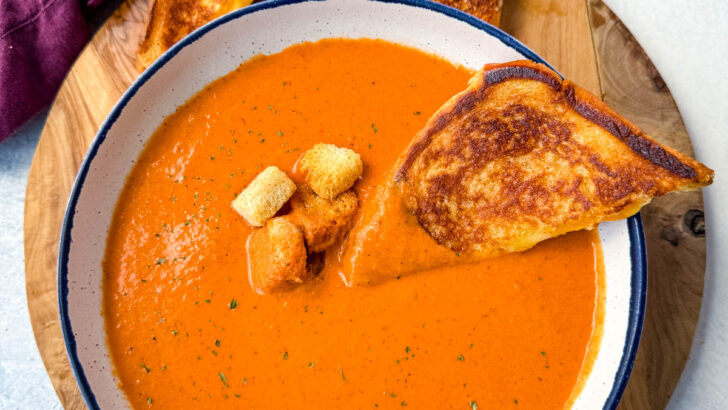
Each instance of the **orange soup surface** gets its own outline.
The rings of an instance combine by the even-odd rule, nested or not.
[[[134,408],[403,408],[561,408],[569,402],[589,368],[600,323],[600,244],[595,232],[576,232],[541,244],[531,250],[478,263],[428,271],[369,286],[346,287],[340,276],[340,245],[328,250],[324,270],[311,282],[287,292],[261,296],[252,290],[247,275],[246,240],[252,229],[230,206],[231,200],[264,168],[273,164],[293,176],[300,153],[321,142],[350,147],[361,154],[366,171],[355,187],[361,203],[372,200],[374,188],[430,115],[451,96],[465,88],[471,72],[432,55],[381,41],[335,39],[297,45],[271,56],[258,56],[204,89],[164,121],[137,162],[120,197],[110,231],[104,265],[104,310],[108,342],[120,385]],[[406,236],[388,245],[406,248]]]

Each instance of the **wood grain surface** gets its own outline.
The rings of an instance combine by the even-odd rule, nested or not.
[[[100,125],[120,96],[138,75],[135,66],[136,49],[143,36],[147,14],[151,0],[132,0],[122,4],[98,32],[79,57],[62,86],[50,111],[31,165],[26,194],[24,225],[24,243],[26,274],[26,288],[29,311],[37,345],[52,383],[61,402],[68,409],[84,408],[85,404],[78,389],[68,361],[60,327],[56,283],[57,254],[61,226],[68,198],[77,172],[88,148]]]
[[[24,221],[26,277],[26,288],[32,325],[42,358],[61,402],[67,408],[83,408],[84,404],[69,366],[59,324],[56,288],[56,262],[60,230],[67,200],[77,171],[89,145],[102,122],[117,100],[139,73],[135,70],[135,51],[142,37],[151,0],[127,0],[100,29],[74,65],[49,113],[29,174]],[[603,98],[611,106],[656,138],[688,154],[692,154],[691,144],[671,95],[643,51],[618,19],[598,0],[505,0],[501,23],[503,28],[540,54],[566,76]],[[659,198],[643,210],[648,247],[649,285],[647,311],[642,340],[633,372],[620,407],[640,409],[664,407],[678,380],[687,358],[700,309],[705,263],[705,243],[700,192],[691,192]]]
[[[647,247],[648,275],[647,307],[642,336],[634,368],[620,405],[624,409],[661,409],[665,407],[676,386],[687,360],[698,321],[704,283],[706,248],[702,195],[700,191],[673,193],[655,200],[642,210]],[[594,36],[603,100],[659,141],[671,146],[688,155],[694,156],[690,139],[675,103],[666,85],[648,57],[628,30],[600,0],[589,0],[590,21]]]

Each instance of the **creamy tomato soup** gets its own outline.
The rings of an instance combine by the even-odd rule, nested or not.
[[[256,57],[208,86],[164,121],[135,165],[115,211],[104,263],[104,311],[109,345],[119,382],[133,408],[456,408],[562,408],[574,398],[595,354],[601,321],[602,274],[599,239],[595,232],[577,232],[542,243],[528,251],[474,264],[431,270],[370,286],[346,286],[341,272],[344,244],[335,245],[326,252],[324,268],[315,279],[291,291],[260,295],[251,290],[247,274],[246,240],[252,229],[230,206],[230,201],[264,168],[273,164],[295,178],[295,162],[302,152],[323,141],[360,152],[365,165],[363,177],[354,187],[362,204],[374,199],[371,193],[418,130],[442,103],[465,87],[472,72],[437,57],[383,41],[338,39],[296,45],[276,55]],[[405,235],[386,246],[408,247]]]

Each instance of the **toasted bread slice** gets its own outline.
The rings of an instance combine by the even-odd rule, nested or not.
[[[592,228],[601,221],[621,219],[634,214],[654,197],[673,191],[703,186],[712,182],[713,172],[698,162],[658,143],[617,114],[595,97],[542,65],[522,61],[512,63],[486,66],[472,78],[467,89],[446,103],[431,119],[409,150],[395,178],[403,185],[408,204],[422,226],[440,243],[453,250],[489,254],[501,251],[519,251],[530,248],[540,241],[572,231]]]
[[[451,7],[456,8],[481,19],[495,26],[499,26],[502,6],[502,0],[435,0],[438,2]]]
[[[390,266],[387,274],[392,276],[452,263],[478,260],[507,252],[523,251],[546,239],[577,230],[594,228],[599,222],[624,218],[634,214],[654,197],[673,191],[700,187],[712,183],[713,171],[698,162],[656,142],[592,95],[542,65],[524,61],[487,65],[472,78],[467,89],[446,102],[430,119],[398,161],[392,179],[383,185],[383,198],[390,202],[369,213],[353,233],[350,267],[348,274],[349,283],[373,283],[382,279],[381,272],[374,272],[369,266]],[[421,238],[408,242],[408,247],[417,246],[429,249],[429,257],[414,264],[406,253],[395,250],[386,254],[374,251],[393,220],[406,225],[406,217],[396,212],[398,200],[434,241]],[[363,255],[384,255],[386,260],[360,260]]]
[[[206,23],[229,12],[246,6],[252,3],[252,0],[155,0],[151,10],[146,32],[137,54],[137,66],[141,70],[149,66],[170,47],[185,36]]]

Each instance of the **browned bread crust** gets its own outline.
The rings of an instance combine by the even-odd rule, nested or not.
[[[495,26],[499,25],[501,13],[502,0],[435,0],[438,2],[451,7],[456,8],[481,19]]]
[[[137,55],[137,65],[139,69],[144,69],[150,65],[169,48],[185,36],[206,23],[223,14],[250,4],[252,0],[155,0],[151,10],[145,36],[140,45]]]
[[[656,142],[591,94],[569,81],[564,81],[546,66],[526,61],[487,65],[472,78],[467,89],[450,100],[432,117],[405,154],[394,179],[402,186],[408,206],[431,236],[450,249],[486,256],[506,251],[520,251],[531,247],[542,240],[576,230],[592,228],[601,221],[620,219],[634,214],[654,197],[673,191],[705,186],[712,182],[713,171],[698,162]]]

